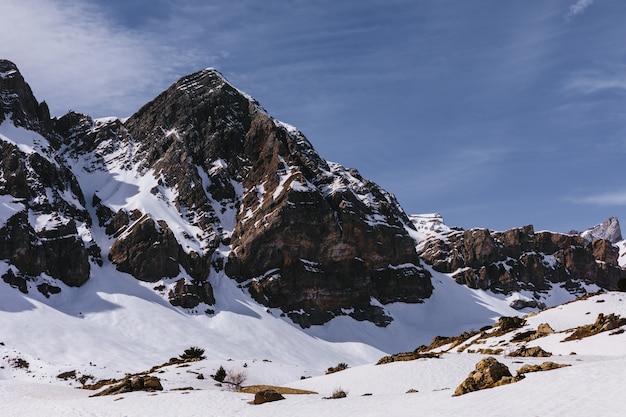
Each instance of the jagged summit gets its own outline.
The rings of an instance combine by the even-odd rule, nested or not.
[[[618,219],[613,216],[603,222],[588,229],[587,229],[580,234],[587,241],[592,241],[598,239],[604,239],[609,241],[614,244],[619,243],[622,239],[622,235],[620,225]]]
[[[36,100],[30,87],[26,82],[17,67],[13,62],[0,59],[0,123],[9,117],[16,125],[26,127],[32,130],[42,131],[49,122],[50,116],[48,105],[44,102],[40,103]]]

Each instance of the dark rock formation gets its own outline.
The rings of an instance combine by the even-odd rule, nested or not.
[[[139,280],[150,282],[155,282],[165,277],[176,277],[179,273],[179,246],[167,224],[163,221],[156,222],[148,216],[144,216],[137,221],[114,242],[110,249],[109,257],[117,266],[120,271],[129,273]]]
[[[100,251],[87,231],[91,224],[91,218],[85,207],[85,201],[78,182],[70,170],[65,167],[56,155],[56,147],[59,143],[59,137],[50,130],[51,121],[45,103],[39,104],[14,64],[0,59],[0,122],[9,124],[17,134],[28,137],[31,142],[23,145],[0,140],[0,194],[15,210],[15,214],[0,224],[0,259],[4,259],[15,266],[23,275],[35,277],[44,273],[71,286],[80,286],[89,278],[90,270],[89,261],[100,262]]]
[[[30,87],[26,82],[15,64],[6,60],[0,59],[0,124],[9,117],[16,126],[20,126],[40,132],[44,131],[49,127],[50,119],[49,109],[45,102],[39,103],[36,100]]]
[[[449,230],[445,235],[445,239],[436,235],[430,236],[420,247],[420,255],[439,272],[452,273],[457,282],[473,288],[487,289],[501,293],[523,290],[539,292],[548,290],[552,284],[558,283],[574,293],[582,296],[584,292],[579,283],[595,284],[603,288],[616,289],[619,278],[626,276],[626,272],[617,265],[618,249],[609,242],[601,238],[587,243],[581,236],[546,232],[535,233],[531,225],[502,232],[496,232],[485,229],[457,230]],[[514,305],[523,308],[529,305],[524,301]]]
[[[126,121],[111,118],[96,120],[75,112],[51,120],[44,103],[39,104],[14,64],[0,60],[1,122],[10,116],[12,124],[41,134],[40,142],[31,153],[9,142],[2,142],[2,178],[9,178],[0,184],[0,195],[10,194],[22,210],[0,226],[0,258],[9,260],[26,277],[45,273],[70,285],[81,285],[89,276],[91,263],[101,264],[100,250],[90,238],[92,220],[88,209],[93,208],[94,222],[114,239],[110,248],[103,248],[118,269],[144,281],[155,282],[169,278],[179,278],[166,288],[172,304],[187,308],[216,302],[208,278],[211,271],[223,271],[246,287],[255,299],[269,307],[279,307],[303,326],[325,322],[340,313],[386,326],[390,320],[378,303],[420,302],[433,292],[429,274],[421,265],[408,230],[414,227],[393,196],[359,175],[357,171],[323,161],[301,132],[270,117],[258,103],[229,84],[216,70],[208,69],[182,78]],[[149,190],[153,211],[126,205],[130,196],[143,192],[136,183],[154,183]],[[67,161],[78,175],[99,179],[104,190],[90,188],[87,200]],[[121,171],[133,176],[135,182],[117,179]],[[43,294],[54,294],[50,287],[41,286]],[[19,277],[6,278],[22,288]]]
[[[471,372],[468,376],[456,389],[453,396],[460,396],[475,391],[483,389],[491,388],[507,384],[516,382],[523,378],[523,374],[515,377],[512,376],[507,366],[499,362],[494,357],[487,357],[477,363],[475,370]]]
[[[215,304],[215,300],[212,287],[208,282],[200,282],[186,283],[184,279],[180,279],[170,291],[168,295],[170,302],[172,305],[190,309],[198,306],[202,302],[211,305]]]

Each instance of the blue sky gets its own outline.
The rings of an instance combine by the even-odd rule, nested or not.
[[[72,109],[95,116],[128,116],[183,75],[211,66],[220,70],[234,85],[257,98],[272,115],[301,129],[324,158],[352,167],[395,194],[408,213],[439,212],[450,226],[483,227],[500,230],[525,225],[564,232],[589,227],[612,215],[626,219],[626,184],[622,177],[626,143],[626,2],[622,0],[342,0],[273,0],[269,1],[131,0],[0,0],[0,56],[15,61],[40,100],[46,100],[55,116]]]

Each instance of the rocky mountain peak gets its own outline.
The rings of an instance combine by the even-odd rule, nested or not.
[[[234,87],[216,70],[206,69],[180,79],[124,122],[118,120],[94,121],[84,115],[70,114],[54,122],[56,130],[64,138],[66,157],[83,161],[82,178],[93,177],[92,181],[84,178],[86,198],[93,201],[99,223],[114,241],[104,250],[120,270],[150,283],[169,278],[178,280],[169,293],[173,303],[186,306],[212,299],[208,277],[212,271],[223,271],[241,283],[261,303],[281,309],[304,326],[324,322],[349,310],[354,317],[386,324],[382,308],[372,305],[372,297],[385,304],[394,301],[419,302],[432,293],[429,273],[421,266],[414,242],[406,230],[415,228],[393,196],[355,171],[323,160],[300,131],[271,117],[255,100]],[[132,186],[110,178],[128,178],[130,172],[134,177]],[[134,197],[123,194],[133,189]]]
[[[45,102],[39,103],[34,96],[30,87],[26,82],[16,65],[12,62],[7,60],[0,60],[0,123],[8,117],[13,121],[15,125],[24,127],[41,132],[50,120],[49,108]]]
[[[622,239],[622,234],[618,219],[613,216],[601,223],[582,232],[581,235],[586,241],[590,242],[597,239],[604,239],[614,244],[619,243]]]

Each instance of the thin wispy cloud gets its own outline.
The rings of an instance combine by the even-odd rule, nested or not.
[[[564,84],[564,90],[567,92],[588,94],[610,90],[621,90],[626,91],[626,75],[620,75],[606,74],[599,72],[587,72],[570,77]]]
[[[94,116],[116,115],[128,116],[179,76],[176,65],[191,59],[188,51],[179,51],[162,43],[149,34],[136,33],[127,28],[116,25],[97,9],[87,3],[64,0],[22,0],[18,2],[5,2],[0,13],[0,25],[2,32],[1,56],[16,63],[33,89],[38,99],[47,101],[53,114],[60,115],[71,109],[90,113]]]
[[[569,10],[566,16],[569,18],[572,18],[583,13],[585,10],[593,4],[594,0],[578,0],[578,1],[570,6]]]
[[[626,190],[617,190],[619,191],[598,194],[585,197],[578,199],[572,200],[578,203],[583,204],[606,206],[626,206]]]

